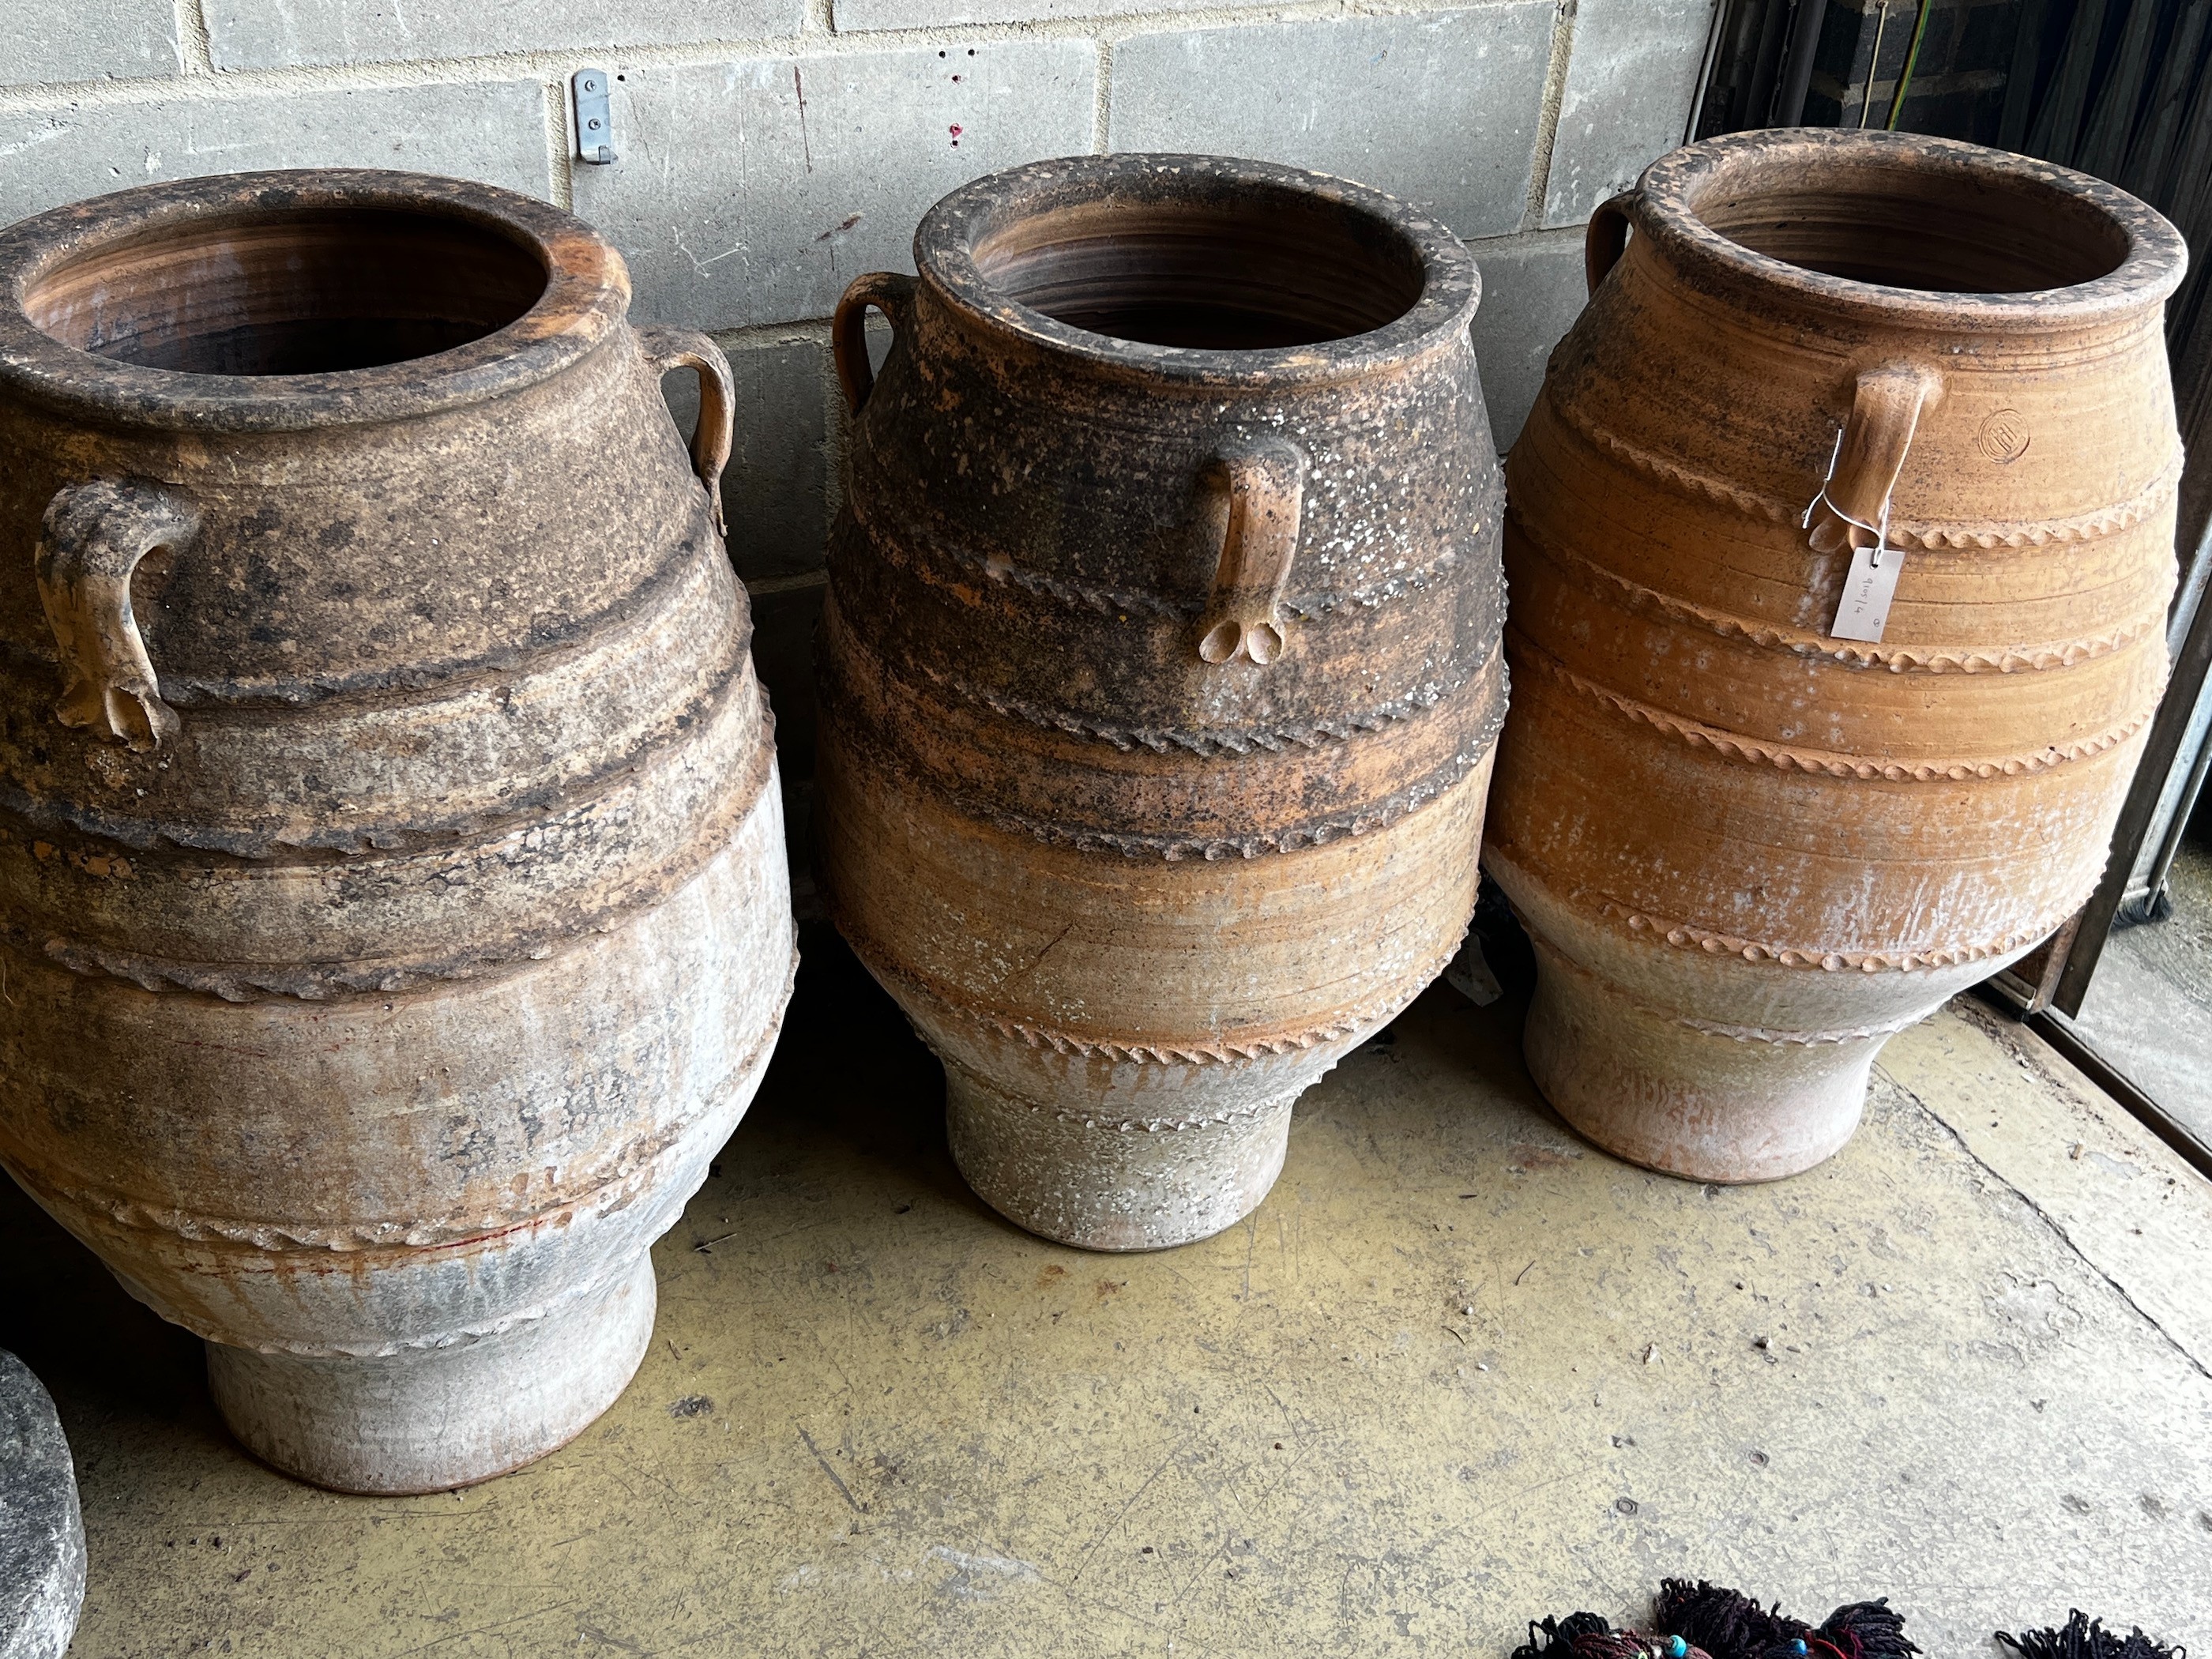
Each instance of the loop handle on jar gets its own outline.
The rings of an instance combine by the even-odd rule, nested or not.
[[[1299,535],[1306,457],[1284,440],[1270,440],[1221,453],[1215,464],[1215,476],[1226,483],[1229,497],[1228,523],[1208,605],[1201,626],[1198,651],[1202,660],[1217,665],[1244,659],[1263,667],[1277,659],[1287,641],[1281,605]]]
[[[178,717],[160,695],[158,680],[136,619],[131,592],[131,579],[143,559],[159,548],[179,552],[189,545],[200,527],[198,509],[172,489],[137,480],[95,480],[65,487],[55,495],[44,516],[34,556],[34,574],[63,669],[65,687],[55,713],[61,722],[143,752],[154,750],[178,731]]]
[[[699,414],[690,447],[693,469],[708,495],[710,518],[716,535],[727,537],[720,482],[734,441],[734,380],[725,353],[702,332],[671,327],[645,326],[636,331],[648,366],[657,378],[681,367],[694,370],[699,384]]]
[[[905,330],[917,279],[900,273],[874,271],[856,278],[848,287],[836,307],[832,325],[833,356],[850,414],[857,415],[866,403],[874,385],[874,373],[866,345],[866,313],[871,307],[882,312],[896,334]]]
[[[1637,196],[1633,190],[1613,196],[1594,212],[1586,228],[1584,250],[1587,292],[1592,295],[1624,253],[1632,227],[1627,210]]]
[[[1812,549],[1825,553],[1873,548],[1873,564],[1879,568],[1887,551],[1887,535],[1893,491],[1923,410],[1941,395],[1941,380],[1933,371],[1915,364],[1891,362],[1871,367],[1857,375],[1851,412],[1838,434],[1826,477],[1803,515],[1800,526],[1809,530]]]

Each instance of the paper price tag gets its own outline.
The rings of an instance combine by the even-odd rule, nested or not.
[[[1898,548],[1876,546],[1856,549],[1843,590],[1843,595],[1831,632],[1832,637],[1865,642],[1881,641],[1905,556]]]

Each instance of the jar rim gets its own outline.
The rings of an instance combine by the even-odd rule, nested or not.
[[[1685,146],[1656,161],[1618,204],[1663,255],[1693,278],[1725,289],[1757,290],[1764,299],[1797,298],[1857,320],[1904,325],[1949,333],[2035,331],[2118,320],[2160,304],[2180,284],[2189,260],[2186,244],[2169,221],[2138,198],[2102,179],[2036,158],[1927,135],[1836,129],[1792,128],[1734,133]],[[2055,218],[2099,219],[2119,238],[2124,250],[2111,270],[2083,281],[2019,291],[1960,292],[1887,284],[1831,274],[1766,254],[1731,238],[1703,218],[1698,205],[1717,191],[1766,175],[1780,181],[1818,168],[1883,169],[1946,184],[2006,189],[2049,206]]]
[[[1473,256],[1449,228],[1397,198],[1339,177],[1270,162],[1207,155],[1127,152],[1072,156],[1031,163],[981,177],[945,197],[927,211],[916,231],[913,252],[921,282],[973,325],[1111,374],[1206,386],[1261,387],[1338,381],[1385,369],[1431,349],[1441,337],[1464,331],[1480,300],[1480,276]],[[1409,308],[1373,329],[1306,344],[1239,349],[1158,344],[1096,331],[1059,319],[994,285],[975,254],[991,233],[1026,216],[1115,201],[1194,207],[1255,189],[1297,195],[1358,220],[1395,241],[1419,267],[1421,285]]]
[[[625,319],[631,291],[621,253],[586,222],[545,202],[490,185],[398,170],[304,168],[221,174],[134,187],[36,214],[0,231],[0,389],[48,406],[158,428],[276,431],[385,422],[467,406],[546,380],[588,354]],[[404,212],[486,230],[532,254],[545,270],[545,288],[526,309],[501,325],[447,349],[366,367],[276,374],[210,374],[135,363],[68,343],[34,321],[27,306],[40,281],[108,247],[135,244],[165,231],[354,210]]]

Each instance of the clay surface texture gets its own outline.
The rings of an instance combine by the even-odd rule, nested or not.
[[[86,1587],[86,1544],[70,1451],[51,1399],[34,1375],[13,1354],[0,1349],[0,1659],[63,1659],[75,1631]]]
[[[1796,131],[1738,135],[1675,151],[1591,222],[1589,307],[1553,356],[1543,394],[1508,463],[1514,690],[1486,859],[1535,939],[1541,980],[1526,1031],[1529,1067],[1555,1108],[1600,1145],[1646,1165],[1711,1182],[1783,1177],[1820,1162],[1853,1133],[1881,1043],[2045,937],[2088,897],[2162,684],[2179,456],[2160,320],[2185,258],[2172,227],[2123,191],[2036,161],[1905,134]]]
[[[821,649],[820,856],[837,924],[945,1063],[951,1149],[975,1190],[1024,1228],[1093,1249],[1158,1249],[1218,1232],[1255,1206],[1280,1170],[1292,1101],[1442,970],[1471,915],[1483,802],[1504,700],[1499,479],[1467,329],[1479,295],[1473,261],[1443,228],[1359,186],[1260,163],[1143,155],[1046,162],[977,181],[933,208],[916,235],[918,279],[878,275],[854,283],[836,322],[841,373],[857,410],[846,506],[833,532]],[[860,324],[873,306],[894,327],[879,380],[870,372]]]
[[[207,1340],[214,1398],[245,1445],[277,1468],[346,1491],[436,1490],[511,1469],[574,1437],[621,1392],[650,1339],[655,1293],[646,1250],[675,1218],[751,1098],[787,1000],[794,953],[769,716],[749,661],[749,615],[722,546],[713,489],[729,440],[727,366],[703,337],[629,326],[628,274],[612,246],[569,215],[500,190],[402,173],[258,173],[140,189],[23,222],[0,237],[0,1161],[140,1299]],[[669,368],[698,373],[705,411],[688,458],[658,386]]]

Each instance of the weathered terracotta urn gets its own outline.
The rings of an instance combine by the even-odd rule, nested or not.
[[[1514,691],[1485,859],[1534,938],[1540,974],[1525,1040],[1531,1073],[1558,1110],[1599,1145],[1657,1170],[1723,1182],[1784,1176],[1820,1163],[1851,1135],[1881,1043],[2049,934],[2088,897],[2163,679],[2179,450],[2161,333],[2161,304],[2183,274],[2184,246],[2165,220],[2117,189],[2045,163],[1921,137],[1798,130],[1723,137],[1666,156],[1590,225],[1591,303],[1553,358],[1543,393],[1508,463]]]
[[[1474,262],[1443,228],[1363,187],[1268,165],[1202,157],[1130,155],[1043,162],[977,181],[937,204],[915,238],[919,277],[861,277],[837,315],[839,366],[857,416],[821,637],[820,855],[836,922],[945,1063],[951,1150],[976,1192],[1021,1226],[1099,1250],[1157,1249],[1214,1234],[1250,1212],[1281,1169],[1292,1102],[1442,970],[1469,918],[1490,756],[1503,710],[1498,475],[1467,330],[1479,293]],[[871,374],[860,324],[876,306],[894,328],[880,379]]]
[[[403,173],[256,173],[135,190],[24,221],[0,236],[0,1161],[145,1303],[207,1339],[214,1399],[245,1445],[276,1468],[337,1489],[402,1492],[473,1482],[531,1460],[575,1435],[621,1393],[649,1340],[656,1298],[647,1246],[671,1224],[748,1103],[774,1042],[794,960],[769,715],[749,663],[749,617],[719,535],[714,485],[730,439],[727,365],[702,336],[630,327],[622,258],[573,216],[504,191]],[[698,371],[706,412],[689,459],[658,390],[672,365]]]

